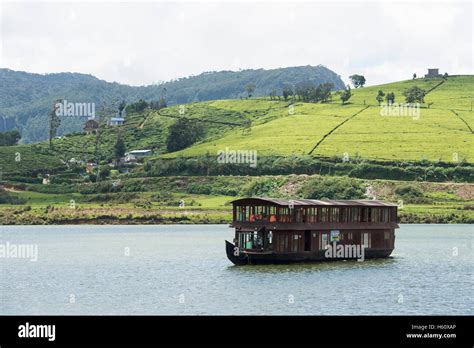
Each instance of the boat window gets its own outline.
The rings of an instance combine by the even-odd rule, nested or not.
[[[369,212],[369,222],[377,222],[379,221],[378,216],[378,209],[376,208],[368,208]]]
[[[277,251],[281,252],[285,252],[289,250],[289,235],[287,234],[278,234],[275,236],[276,240]]]
[[[290,216],[290,212],[289,208],[283,207],[285,208],[280,208],[280,210],[279,221],[284,223],[291,222]]]
[[[322,222],[326,222],[330,221],[328,219],[328,208],[324,207],[322,208],[321,209],[321,220]]]
[[[361,208],[360,217],[360,222],[367,222],[367,208]]]
[[[390,222],[390,208],[372,208],[372,214],[371,221],[374,222]]]
[[[382,221],[385,222],[390,222],[390,208],[383,208],[382,211],[383,215],[382,213]]]
[[[234,207],[234,216],[235,220],[244,222],[248,221],[255,222],[263,221],[272,223],[277,222],[290,223],[294,222],[303,223],[330,222],[340,222],[344,223],[359,222],[392,222],[396,217],[396,209],[389,207],[296,207],[292,209],[288,207],[279,207],[272,205],[243,205]]]
[[[346,208],[340,208],[340,222],[345,222],[349,221],[347,219],[348,209]]]
[[[296,208],[295,211],[295,218],[296,222],[300,223],[302,219],[302,215],[301,208]]]
[[[311,231],[309,230],[305,230],[304,235],[304,251],[311,251],[311,241],[312,243]]]
[[[298,252],[300,249],[300,235],[298,234],[294,234],[293,237],[292,242],[292,246],[291,251],[294,252]]]
[[[313,207],[311,207],[307,209],[307,213],[306,222],[312,223],[316,222],[317,213],[317,209]]]
[[[340,220],[340,208],[336,207],[332,209],[333,211],[333,217],[332,221],[335,222],[339,222]]]
[[[248,249],[252,249],[254,248],[256,244],[257,238],[256,232],[239,232],[238,235],[239,246],[242,248]]]
[[[359,222],[360,220],[360,208],[351,208],[352,216],[351,222]]]
[[[328,244],[328,234],[326,233],[321,233],[319,243],[321,251],[322,250],[327,248]]]

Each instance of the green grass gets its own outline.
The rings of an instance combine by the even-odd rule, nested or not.
[[[395,93],[397,102],[403,102],[402,92],[409,87],[416,86],[429,89],[443,81],[442,79],[421,79],[396,82],[383,85],[353,89],[353,96],[347,105],[342,105],[336,95],[331,103],[321,104],[296,102],[290,107],[291,101],[271,101],[267,98],[210,101],[184,105],[184,113],[180,113],[180,106],[176,105],[157,111],[146,110],[142,113],[129,114],[123,127],[107,127],[102,134],[100,148],[102,161],[111,161],[114,156],[114,145],[119,135],[124,139],[127,151],[150,148],[156,153],[153,158],[166,157],[214,155],[220,150],[256,150],[259,156],[276,155],[308,154],[317,143],[322,141],[312,154],[316,156],[335,156],[342,157],[345,153],[371,160],[419,161],[423,159],[431,161],[452,161],[456,154],[458,159],[474,163],[474,114],[470,107],[474,97],[474,76],[452,76],[426,96],[425,101],[432,104],[428,109],[426,104],[420,111],[420,118],[416,120],[407,116],[381,116],[379,107],[375,99],[378,90]],[[33,176],[38,172],[59,171],[66,169],[60,158],[76,158],[86,162],[93,160],[95,136],[80,134],[54,140],[54,150],[50,151],[46,142],[35,145],[0,147],[0,170],[3,174],[10,173]],[[188,148],[174,153],[166,153],[166,142],[169,127],[176,121],[175,116],[201,120],[205,130],[205,138]],[[251,130],[244,133],[241,125],[250,120],[252,124]],[[371,106],[353,118],[350,117],[367,106]],[[21,156],[21,161],[14,161],[17,151]]]
[[[438,88],[429,93],[426,99],[426,102],[432,102],[432,108],[449,109],[472,111],[472,104],[474,101],[474,76],[470,75],[468,76],[460,76],[448,78],[445,83]]]
[[[465,205],[461,204],[440,204],[436,205],[420,204],[418,205],[407,205],[399,210],[399,216],[402,217],[407,214],[412,214],[422,219],[427,219],[431,222],[436,222],[436,219],[444,218],[448,221],[453,220],[453,222],[459,223],[463,221],[474,221],[474,210],[465,208]]]
[[[396,101],[402,102],[402,91],[415,85],[428,90],[443,81],[442,79],[427,79],[411,80],[370,87],[355,89],[348,105],[342,105],[334,100],[328,104],[316,104],[296,102],[293,106],[294,114],[289,114],[289,108],[281,103],[265,100],[246,101],[220,101],[207,103],[243,113],[243,108],[252,106],[257,113],[270,108],[272,104],[276,104],[281,108],[273,108],[265,123],[256,123],[248,134],[242,134],[241,130],[229,130],[217,139],[205,140],[181,151],[165,155],[165,157],[183,156],[187,157],[214,154],[226,148],[234,150],[256,150],[260,156],[275,155],[308,154],[314,145],[326,136],[324,140],[312,154],[320,156],[341,156],[345,153],[369,159],[384,160],[410,160],[453,161],[456,153],[459,160],[474,161],[474,136],[467,125],[474,129],[474,113],[467,109],[473,99],[474,79],[471,75],[450,78],[426,96],[425,101],[433,103],[429,109],[426,105],[420,109],[420,117],[402,116],[381,116],[381,110],[375,99],[378,89],[396,93]],[[370,107],[329,134],[331,130],[357,112],[364,108],[364,102]],[[459,116],[450,110],[455,109]]]
[[[0,146],[0,179],[4,174],[15,173],[31,173],[35,171],[40,171],[63,167],[58,157],[43,153],[40,146],[28,145],[19,145],[17,146]]]
[[[361,109],[359,106],[349,106],[342,107],[329,104],[325,105],[305,103],[295,103],[294,108],[294,114],[288,114],[287,108],[281,110],[279,116],[275,120],[253,126],[250,132],[245,134],[240,130],[229,132],[220,139],[195,145],[187,149],[167,155],[166,157],[174,157],[182,155],[186,157],[202,155],[208,152],[213,155],[227,147],[234,150],[257,150],[260,155],[290,155],[294,153],[306,154],[311,150],[318,140],[345,119]]]
[[[459,160],[464,159],[472,163],[474,159],[474,137],[461,120],[448,110],[434,109],[421,109],[419,120],[411,117],[380,116],[380,109],[376,107],[370,107],[355,118],[339,128],[321,144],[315,154],[322,155],[340,155],[346,152],[351,156],[358,155],[367,158],[386,160],[440,160],[448,162],[453,161],[453,154],[457,153]]]

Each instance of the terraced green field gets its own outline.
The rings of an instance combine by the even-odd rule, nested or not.
[[[462,121],[449,110],[431,109],[420,109],[420,118],[416,120],[411,117],[380,116],[380,109],[376,107],[370,107],[355,118],[338,129],[322,143],[315,153],[321,155],[339,155],[346,152],[351,156],[357,154],[367,158],[394,160],[440,160],[449,162],[456,158],[472,162],[474,158],[474,136]]]
[[[222,137],[213,141],[207,141],[185,150],[168,155],[172,157],[182,155],[187,157],[205,154],[207,152],[213,154],[228,147],[234,150],[256,150],[262,155],[290,155],[294,153],[305,154],[311,150],[318,140],[348,117],[359,111],[362,107],[348,105],[343,108],[337,105],[328,105],[304,103],[295,103],[294,108],[294,113],[290,115],[287,107],[281,109],[274,120],[252,126],[250,133],[244,133],[240,130],[234,130],[229,132]],[[267,102],[267,104],[277,103],[279,102]]]
[[[206,104],[208,108],[217,106],[222,110],[230,110],[248,114],[249,108],[255,108],[255,113],[267,110],[265,114],[257,119],[249,133],[243,134],[240,129],[229,130],[220,137],[209,139],[184,150],[165,155],[167,157],[183,156],[188,157],[216,153],[227,148],[234,150],[255,150],[262,156],[271,155],[308,154],[318,142],[319,144],[312,154],[318,156],[342,156],[346,153],[350,156],[360,156],[364,158],[382,160],[409,160],[452,161],[456,159],[474,162],[474,114],[470,109],[474,96],[474,76],[469,76],[450,77],[446,82],[441,79],[425,79],[405,81],[353,90],[354,94],[347,105],[341,105],[334,97],[332,102],[327,104],[316,104],[296,102],[292,107],[283,102],[265,100],[219,101]],[[382,89],[385,93],[394,92],[396,96],[396,102],[403,102],[402,91],[415,85],[428,90],[436,86],[425,98],[426,104],[419,109],[419,116],[383,116],[375,98],[378,90]]]
[[[429,93],[426,99],[426,102],[432,102],[432,108],[451,109],[471,111],[471,116],[474,99],[474,76],[470,75],[468,76],[458,76],[449,78],[438,88]]]

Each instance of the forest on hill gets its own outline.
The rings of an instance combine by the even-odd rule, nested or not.
[[[142,99],[150,103],[164,99],[168,105],[220,99],[234,99],[245,98],[249,96],[248,86],[252,86],[250,94],[254,97],[269,95],[275,91],[280,91],[287,85],[293,86],[302,83],[320,84],[325,83],[332,83],[334,89],[344,88],[344,83],[336,73],[321,65],[313,66],[308,65],[267,70],[263,69],[232,71],[206,72],[196,76],[191,76],[148,86],[131,86],[103,81],[91,75],[75,73],[35,74],[4,69],[0,69],[0,132],[16,129],[20,131],[23,143],[30,143],[48,139],[48,115],[57,99],[78,103],[94,103],[98,106],[116,100],[130,103]],[[62,135],[82,130],[84,119],[80,117],[71,118],[59,127],[57,134]]]

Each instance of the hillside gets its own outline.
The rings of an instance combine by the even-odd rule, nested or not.
[[[101,136],[101,161],[112,161],[113,147],[120,132],[128,151],[147,148],[154,149],[154,154],[150,160],[190,157],[215,156],[219,150],[256,150],[260,159],[271,156],[309,156],[315,158],[343,158],[387,162],[426,161],[434,163],[439,161],[454,165],[458,162],[474,163],[474,117],[469,105],[473,99],[474,76],[458,76],[444,81],[439,79],[407,81],[353,90],[353,97],[343,106],[334,95],[332,102],[322,104],[272,100],[268,98],[255,98],[239,100],[220,100],[187,104],[181,115],[178,106],[167,107],[158,111],[148,109],[141,113],[129,114],[123,126],[106,128]],[[54,140],[55,151],[50,152],[45,143],[24,147],[0,147],[1,158],[0,165],[6,173],[19,173],[33,170],[39,172],[49,169],[64,167],[59,158],[74,158],[92,162],[93,158],[95,135],[77,134]],[[418,118],[402,116],[381,116],[375,97],[379,89],[394,93],[399,100],[404,89],[415,85],[428,89],[438,86],[426,96]],[[181,151],[167,153],[166,144],[169,128],[180,117],[199,120],[204,129],[204,136],[201,141]],[[21,162],[12,161],[16,152],[24,153]],[[251,129],[244,131],[244,125],[249,119],[252,123]],[[293,112],[289,112],[291,103]]]
[[[273,90],[280,91],[285,84],[293,85],[303,82],[311,82],[317,84],[325,82],[332,82],[336,89],[345,86],[337,74],[322,66],[302,66],[267,70],[261,69],[253,70],[209,72],[194,76],[179,79],[155,85],[136,87],[102,81],[93,76],[75,73],[62,73],[41,75],[4,69],[0,69],[0,132],[11,129],[18,128],[22,135],[22,142],[27,143],[40,141],[47,138],[47,115],[57,99],[64,99],[70,102],[81,102],[94,103],[98,106],[105,102],[113,100],[123,100],[127,102],[134,102],[141,98],[148,101],[156,101],[164,96],[169,105],[201,101],[221,99],[237,99],[245,95],[245,86],[249,83],[255,83],[256,88],[253,96],[262,96],[267,95]],[[80,118],[70,118],[59,127],[59,135],[80,131],[84,120]]]
[[[293,114],[289,114],[288,103],[271,101],[261,101],[258,108],[268,110],[264,117],[256,119],[249,133],[244,134],[239,130],[230,130],[224,136],[208,141],[204,141],[184,150],[167,155],[169,157],[202,155],[226,148],[256,150],[263,156],[273,155],[308,154],[319,156],[342,156],[346,153],[351,157],[359,156],[364,158],[377,160],[418,161],[424,160],[453,162],[453,154],[457,154],[459,160],[474,162],[474,114],[471,109],[471,104],[474,99],[474,76],[450,77],[445,83],[442,79],[407,81],[352,90],[353,96],[346,105],[342,105],[335,95],[331,103],[321,104],[294,102],[293,107]],[[420,109],[419,117],[401,116],[381,116],[378,104],[375,99],[378,90],[395,93],[395,101],[404,102],[401,92],[414,85],[428,90],[435,86],[439,85],[425,97],[425,103]],[[230,110],[250,108],[249,102],[219,101],[211,105]]]

